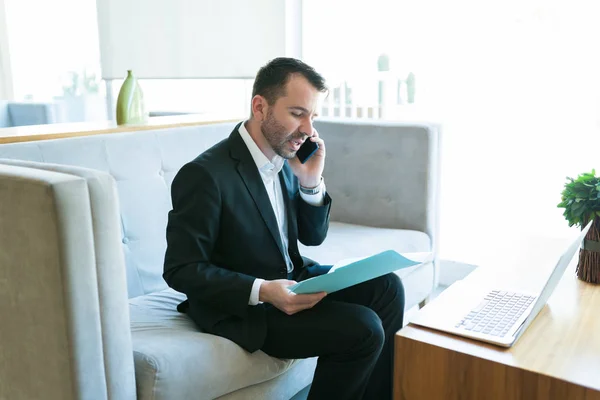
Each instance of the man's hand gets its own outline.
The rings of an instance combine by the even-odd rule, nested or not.
[[[325,155],[326,153],[324,141],[319,136],[318,132],[314,128],[312,135],[305,139],[318,143],[319,148],[311,158],[304,164],[301,163],[297,157],[287,160],[293,172],[298,178],[300,183],[303,187],[310,188],[318,186],[320,182],[325,163]]]
[[[311,308],[326,296],[325,292],[310,294],[295,294],[289,291],[288,287],[296,283],[295,281],[280,279],[282,280],[265,281],[261,284],[259,294],[259,300],[271,304],[286,314],[291,315],[303,310]]]

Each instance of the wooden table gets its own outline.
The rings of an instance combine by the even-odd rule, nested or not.
[[[514,399],[531,400],[554,399],[559,400],[600,399],[600,286],[580,282],[575,275],[576,256],[547,304],[534,321],[513,347],[507,349],[409,324],[397,333],[395,346],[394,398],[412,400],[458,399],[465,400],[507,400]],[[490,279],[499,282],[503,280],[517,282],[520,289],[539,290],[550,271],[535,273],[526,268],[508,273],[501,273],[480,267],[465,279],[471,286]]]

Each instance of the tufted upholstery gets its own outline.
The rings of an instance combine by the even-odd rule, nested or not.
[[[49,163],[73,165],[96,169],[110,173],[116,181],[121,213],[121,241],[126,263],[128,293],[130,298],[166,289],[167,285],[162,278],[162,263],[166,247],[165,232],[168,212],[171,208],[170,185],[179,168],[207,148],[228,136],[235,124],[220,124],[207,126],[180,128],[175,133],[171,130],[142,131],[112,135],[12,144],[0,146],[0,158],[12,158]]]
[[[314,359],[296,362],[273,359],[260,352],[249,355],[228,341],[198,332],[186,316],[177,313],[174,308],[182,295],[168,289],[161,276],[166,243],[165,232],[168,211],[171,207],[169,188],[180,167],[206,149],[229,135],[235,124],[220,124],[133,132],[46,141],[0,145],[0,158],[17,159],[90,168],[106,172],[114,178],[119,214],[116,231],[120,231],[120,242],[110,246],[119,248],[124,255],[138,399],[188,399],[191,393],[202,392],[225,399],[260,398],[288,398],[311,379]],[[318,247],[301,247],[302,254],[324,263],[332,263],[342,258],[363,256],[390,248],[403,252],[437,250],[438,129],[434,126],[376,122],[322,120],[314,124],[326,141],[328,154],[324,177],[334,202],[331,228],[325,243]],[[401,273],[406,289],[406,306],[410,308],[428,296],[436,282],[437,266],[430,263]],[[221,376],[210,368],[216,360],[232,367]],[[177,370],[199,370],[198,379],[182,379]],[[192,352],[188,351],[190,341],[197,343]],[[0,230],[5,228],[0,218]]]
[[[129,298],[165,289],[166,285],[161,276],[162,260],[166,246],[165,233],[167,214],[171,207],[169,187],[179,168],[207,148],[228,136],[235,124],[230,123],[204,126],[178,128],[176,134],[171,130],[146,131],[49,141],[5,145],[0,147],[0,158],[15,158],[34,161],[82,166],[108,172],[116,179],[121,209],[122,241],[126,261]],[[314,124],[326,140],[328,154],[325,173],[327,188],[335,202],[332,212],[332,220],[370,226],[414,230],[426,233],[432,240],[431,249],[436,249],[437,165],[437,131],[426,125],[401,125],[397,123],[370,123],[362,122],[320,121]]]
[[[433,241],[431,248],[436,249],[437,229],[438,173],[438,144],[439,133],[437,127],[424,124],[404,124],[396,122],[372,121],[339,121],[328,120],[315,123],[315,128],[325,136],[327,149],[327,159],[324,175],[327,179],[327,190],[335,200],[331,219],[354,224],[376,227],[414,230],[426,233]]]

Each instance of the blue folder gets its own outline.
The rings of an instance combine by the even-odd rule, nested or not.
[[[369,257],[338,268],[329,273],[308,279],[288,287],[289,290],[297,294],[302,294],[324,292],[331,293],[398,270],[415,266],[424,262],[411,260],[392,250],[388,250]]]

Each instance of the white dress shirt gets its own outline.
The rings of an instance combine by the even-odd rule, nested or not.
[[[289,242],[287,234],[288,228],[287,214],[285,208],[281,184],[278,175],[284,165],[285,159],[277,155],[271,160],[264,155],[252,138],[245,127],[246,121],[240,125],[238,130],[250,153],[258,169],[264,184],[276,218],[283,247],[286,250],[284,255],[288,273],[292,272],[294,267],[289,254]],[[308,195],[300,192],[301,198],[309,204],[316,206],[323,205],[325,194],[325,186],[322,179],[319,193],[312,195]],[[252,288],[249,301],[249,305],[255,305],[259,304],[259,295],[260,287],[265,279],[257,278],[254,282]]]

